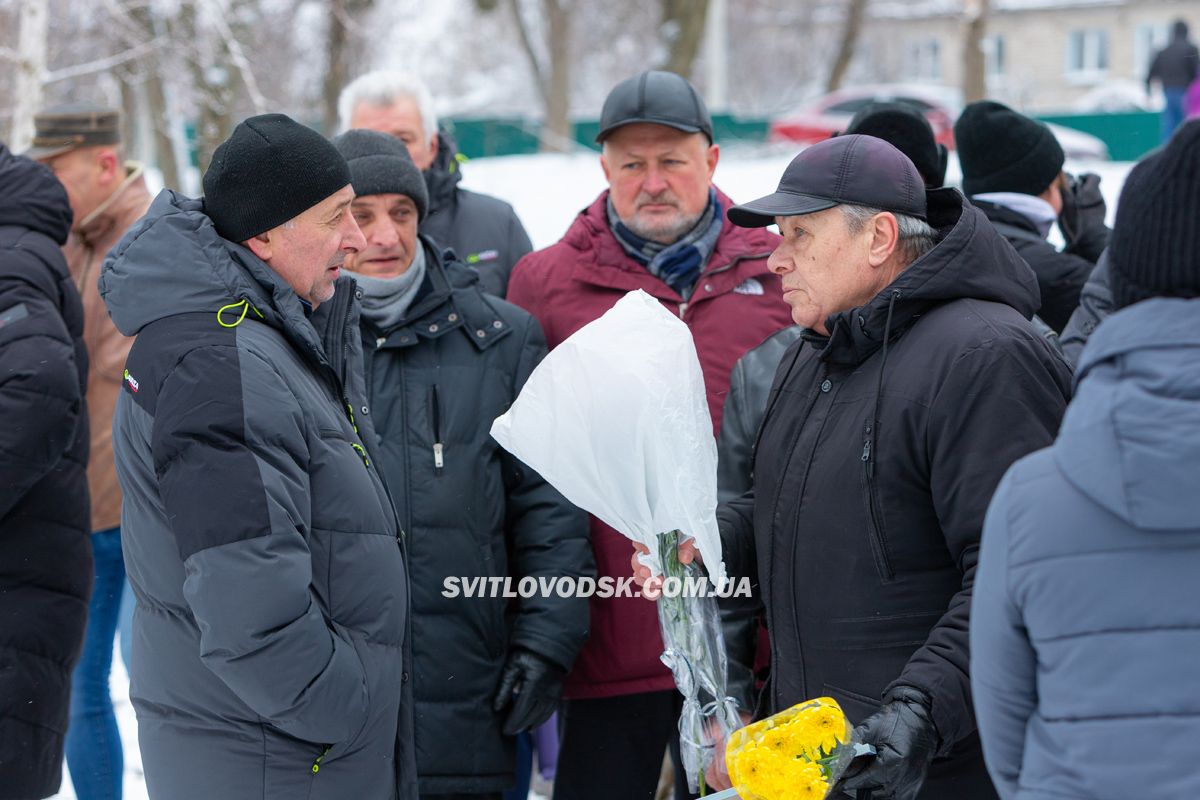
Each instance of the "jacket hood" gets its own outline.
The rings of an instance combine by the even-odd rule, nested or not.
[[[13,155],[4,145],[0,143],[0,224],[24,227],[46,235],[61,246],[67,241],[72,222],[72,213],[66,191],[49,168],[26,157]]]
[[[929,309],[953,300],[972,299],[1009,305],[1030,320],[1038,309],[1041,299],[1036,274],[995,229],[983,212],[967,202],[961,193],[953,188],[927,191],[929,224],[938,232],[938,241],[934,248],[904,270],[896,279],[864,306],[830,315],[826,324],[831,336],[823,337],[810,333],[805,336],[824,348],[823,357],[841,363],[860,364],[880,347],[886,330],[890,338],[902,331]]]
[[[1196,492],[1200,457],[1200,299],[1160,298],[1137,303],[1112,315],[1094,332],[1083,353],[1076,376],[1077,391],[1065,417],[1053,454],[1068,480],[1092,500],[1138,529],[1195,531],[1200,525],[1200,492]]]
[[[288,338],[304,350],[323,352],[296,294],[278,274],[245,247],[221,238],[203,208],[203,200],[189,198],[170,190],[163,190],[154,200],[145,216],[124,235],[105,259],[98,287],[116,327],[130,337],[154,321],[183,313],[206,312],[218,316],[214,323],[230,326],[248,314],[284,331]]]

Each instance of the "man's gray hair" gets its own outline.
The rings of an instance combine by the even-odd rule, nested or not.
[[[926,221],[914,216],[890,211],[896,219],[898,228],[898,240],[897,247],[907,266],[933,249],[937,242],[937,233]],[[842,210],[848,228],[851,233],[859,233],[868,222],[878,214],[884,213],[884,209],[852,204],[842,204],[838,207]]]
[[[339,95],[338,106],[340,131],[344,132],[349,129],[354,109],[360,105],[383,107],[392,105],[398,101],[407,98],[414,102],[421,117],[423,131],[427,140],[432,140],[438,130],[438,122],[431,95],[426,85],[417,77],[409,73],[392,70],[376,70],[360,76],[345,87]]]

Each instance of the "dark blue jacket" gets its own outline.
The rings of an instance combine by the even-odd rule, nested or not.
[[[1200,475],[1200,300],[1158,299],[1137,304],[1110,317],[1094,333],[1079,364],[1077,393],[1054,445],[1018,461],[1002,480],[988,512],[975,588],[971,633],[971,673],[979,728],[989,769],[1002,798],[1200,798],[1200,774],[1195,765],[1200,728]]]

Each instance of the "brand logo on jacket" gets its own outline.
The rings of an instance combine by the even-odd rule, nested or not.
[[[135,394],[139,391],[139,383],[130,373],[127,369],[124,372],[124,380]]]
[[[754,278],[748,278],[733,288],[734,293],[756,296],[760,296],[764,294],[764,288],[761,282]]]

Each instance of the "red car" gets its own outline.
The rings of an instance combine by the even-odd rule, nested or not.
[[[897,102],[912,106],[926,117],[932,126],[936,140],[950,149],[954,149],[953,124],[958,112],[955,103],[946,91],[933,87],[876,85],[851,87],[828,94],[797,110],[777,118],[769,124],[768,141],[812,144],[830,138],[833,134],[844,130],[858,111],[870,104],[878,102]]]

